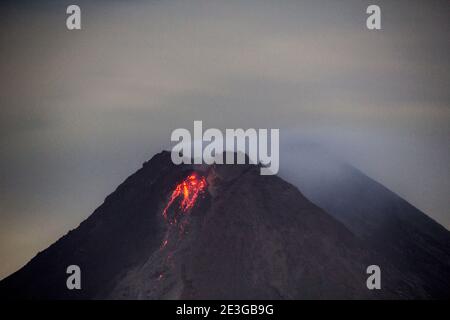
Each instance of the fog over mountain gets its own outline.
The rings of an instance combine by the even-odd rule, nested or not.
[[[412,277],[429,297],[447,299],[450,295],[450,232],[438,223],[384,186],[368,177],[362,172],[331,154],[325,149],[313,143],[298,143],[290,146],[290,157],[286,157],[281,176],[298,187],[305,195],[309,199],[341,222],[369,248],[377,253],[392,264],[385,268],[394,268],[402,271],[404,275]]]
[[[170,148],[170,133],[177,128],[191,129],[194,120],[202,120],[207,128],[279,128],[283,144],[280,151],[281,170],[296,171],[289,142],[298,143],[305,141],[316,143],[392,191],[448,229],[450,225],[450,169],[450,112],[449,31],[448,1],[377,0],[382,10],[382,31],[371,32],[365,26],[367,3],[355,0],[281,0],[224,1],[220,0],[117,1],[76,1],[82,11],[82,31],[68,31],[65,24],[67,1],[5,1],[1,2],[0,98],[0,219],[0,279],[11,274],[87,217],[116,186],[160,150]]]
[[[34,258],[22,269],[0,282],[0,296],[4,299],[253,299],[375,299],[448,298],[450,291],[448,268],[450,253],[450,233],[410,207],[409,212],[401,211],[403,219],[394,225],[379,223],[379,217],[361,217],[360,203],[353,198],[346,197],[340,201],[353,216],[347,221],[345,216],[341,216],[343,223],[309,201],[297,188],[278,177],[261,175],[257,165],[173,165],[168,151],[156,155],[120,185],[89,218]],[[66,267],[72,264],[78,265],[82,271],[82,290],[66,290]],[[380,265],[382,272],[382,290],[369,290],[366,286],[366,267],[373,264]],[[377,212],[383,220],[392,220],[392,216],[384,217],[397,208],[381,206],[386,210]],[[394,233],[413,226],[414,232],[401,237]],[[406,262],[397,260],[395,248],[400,248],[403,255],[409,258]],[[326,195],[345,194],[346,190],[330,189]],[[366,199],[378,204],[378,194],[369,194]],[[362,220],[374,227],[352,227]],[[386,235],[402,240],[402,243],[389,243]],[[366,202],[367,214],[371,214],[373,207]],[[366,178],[367,188],[373,188],[373,182]],[[415,254],[410,255],[405,249],[413,250]],[[387,190],[382,190],[388,197],[392,197]]]

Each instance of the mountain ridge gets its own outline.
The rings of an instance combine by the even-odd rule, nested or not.
[[[364,242],[367,247],[383,256],[390,261],[394,268],[406,275],[413,277],[417,287],[424,291],[427,298],[449,299],[450,295],[450,232],[444,227],[430,217],[378,182],[369,177],[356,168],[338,159],[318,146],[299,145],[291,158],[292,163],[284,163],[282,167],[286,169],[281,175],[300,189],[312,201],[341,222],[359,238]],[[295,164],[295,170],[288,170]]]
[[[76,228],[39,254],[20,270],[0,282],[0,296],[9,299],[21,298],[34,299],[301,299],[362,299],[427,298],[426,293],[415,287],[414,279],[403,275],[378,253],[373,251],[341,222],[305,198],[298,188],[276,176],[261,176],[256,165],[174,165],[170,160],[170,152],[164,151],[155,156],[117,187],[93,213]],[[175,192],[178,185],[186,186],[191,175],[196,183],[204,176],[208,188],[199,193],[193,206],[183,212],[181,204],[182,195]],[[366,267],[371,264],[381,264],[383,272],[383,290],[368,290],[366,286]],[[82,272],[82,290],[67,290],[65,268],[71,264],[79,265]],[[169,207],[171,194],[177,196],[173,205]],[[168,208],[167,218],[163,213]]]

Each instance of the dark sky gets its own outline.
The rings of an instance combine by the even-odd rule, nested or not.
[[[192,128],[194,120],[204,120],[204,127],[233,128],[280,128],[281,139],[292,141],[297,137],[318,142],[395,192],[449,229],[450,152],[450,86],[449,65],[450,3],[446,1],[247,1],[181,0],[174,1],[76,1],[82,11],[82,31],[68,31],[65,26],[67,1],[2,3],[0,25],[1,47],[0,178],[0,278],[14,271],[37,253],[85,219],[118,184],[155,153],[170,145],[170,132],[176,128]],[[379,4],[382,10],[382,31],[370,31],[365,28],[366,9],[369,4]],[[289,157],[289,150],[282,150],[280,157]]]

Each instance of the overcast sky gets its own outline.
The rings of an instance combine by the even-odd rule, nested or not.
[[[281,139],[301,138],[318,142],[395,192],[445,226],[450,227],[449,198],[450,182],[450,86],[449,1],[299,1],[169,0],[162,1],[75,1],[82,9],[82,31],[67,31],[65,24],[67,1],[40,1],[2,2],[0,25],[1,48],[0,141],[0,279],[14,271],[88,216],[119,183],[136,170],[155,153],[170,145],[170,134],[174,128],[192,128],[194,120],[203,120],[204,127],[233,128],[280,128]],[[365,26],[367,5],[377,3],[382,8],[382,31],[368,31]],[[288,150],[282,150],[280,157],[288,156]]]

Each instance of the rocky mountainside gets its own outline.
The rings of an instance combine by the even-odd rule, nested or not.
[[[450,232],[396,194],[350,165],[341,161],[331,154],[315,145],[304,144],[291,149],[291,163],[284,163],[282,168],[287,169],[281,174],[301,190],[308,198],[342,223],[354,234],[364,242],[365,246],[391,263],[387,268],[394,268],[402,274],[414,288],[414,292],[423,297],[445,299],[450,298]]]
[[[1,298],[56,299],[310,299],[428,298],[415,277],[403,274],[381,251],[375,250],[355,232],[305,198],[297,188],[276,176],[261,176],[256,165],[173,165],[168,151],[156,155],[120,185],[88,219],[34,258],[24,267],[0,283]],[[366,286],[366,267],[372,264],[381,265],[382,271],[382,290],[368,290]],[[66,286],[66,267],[75,264],[81,268],[82,290],[68,290]]]

